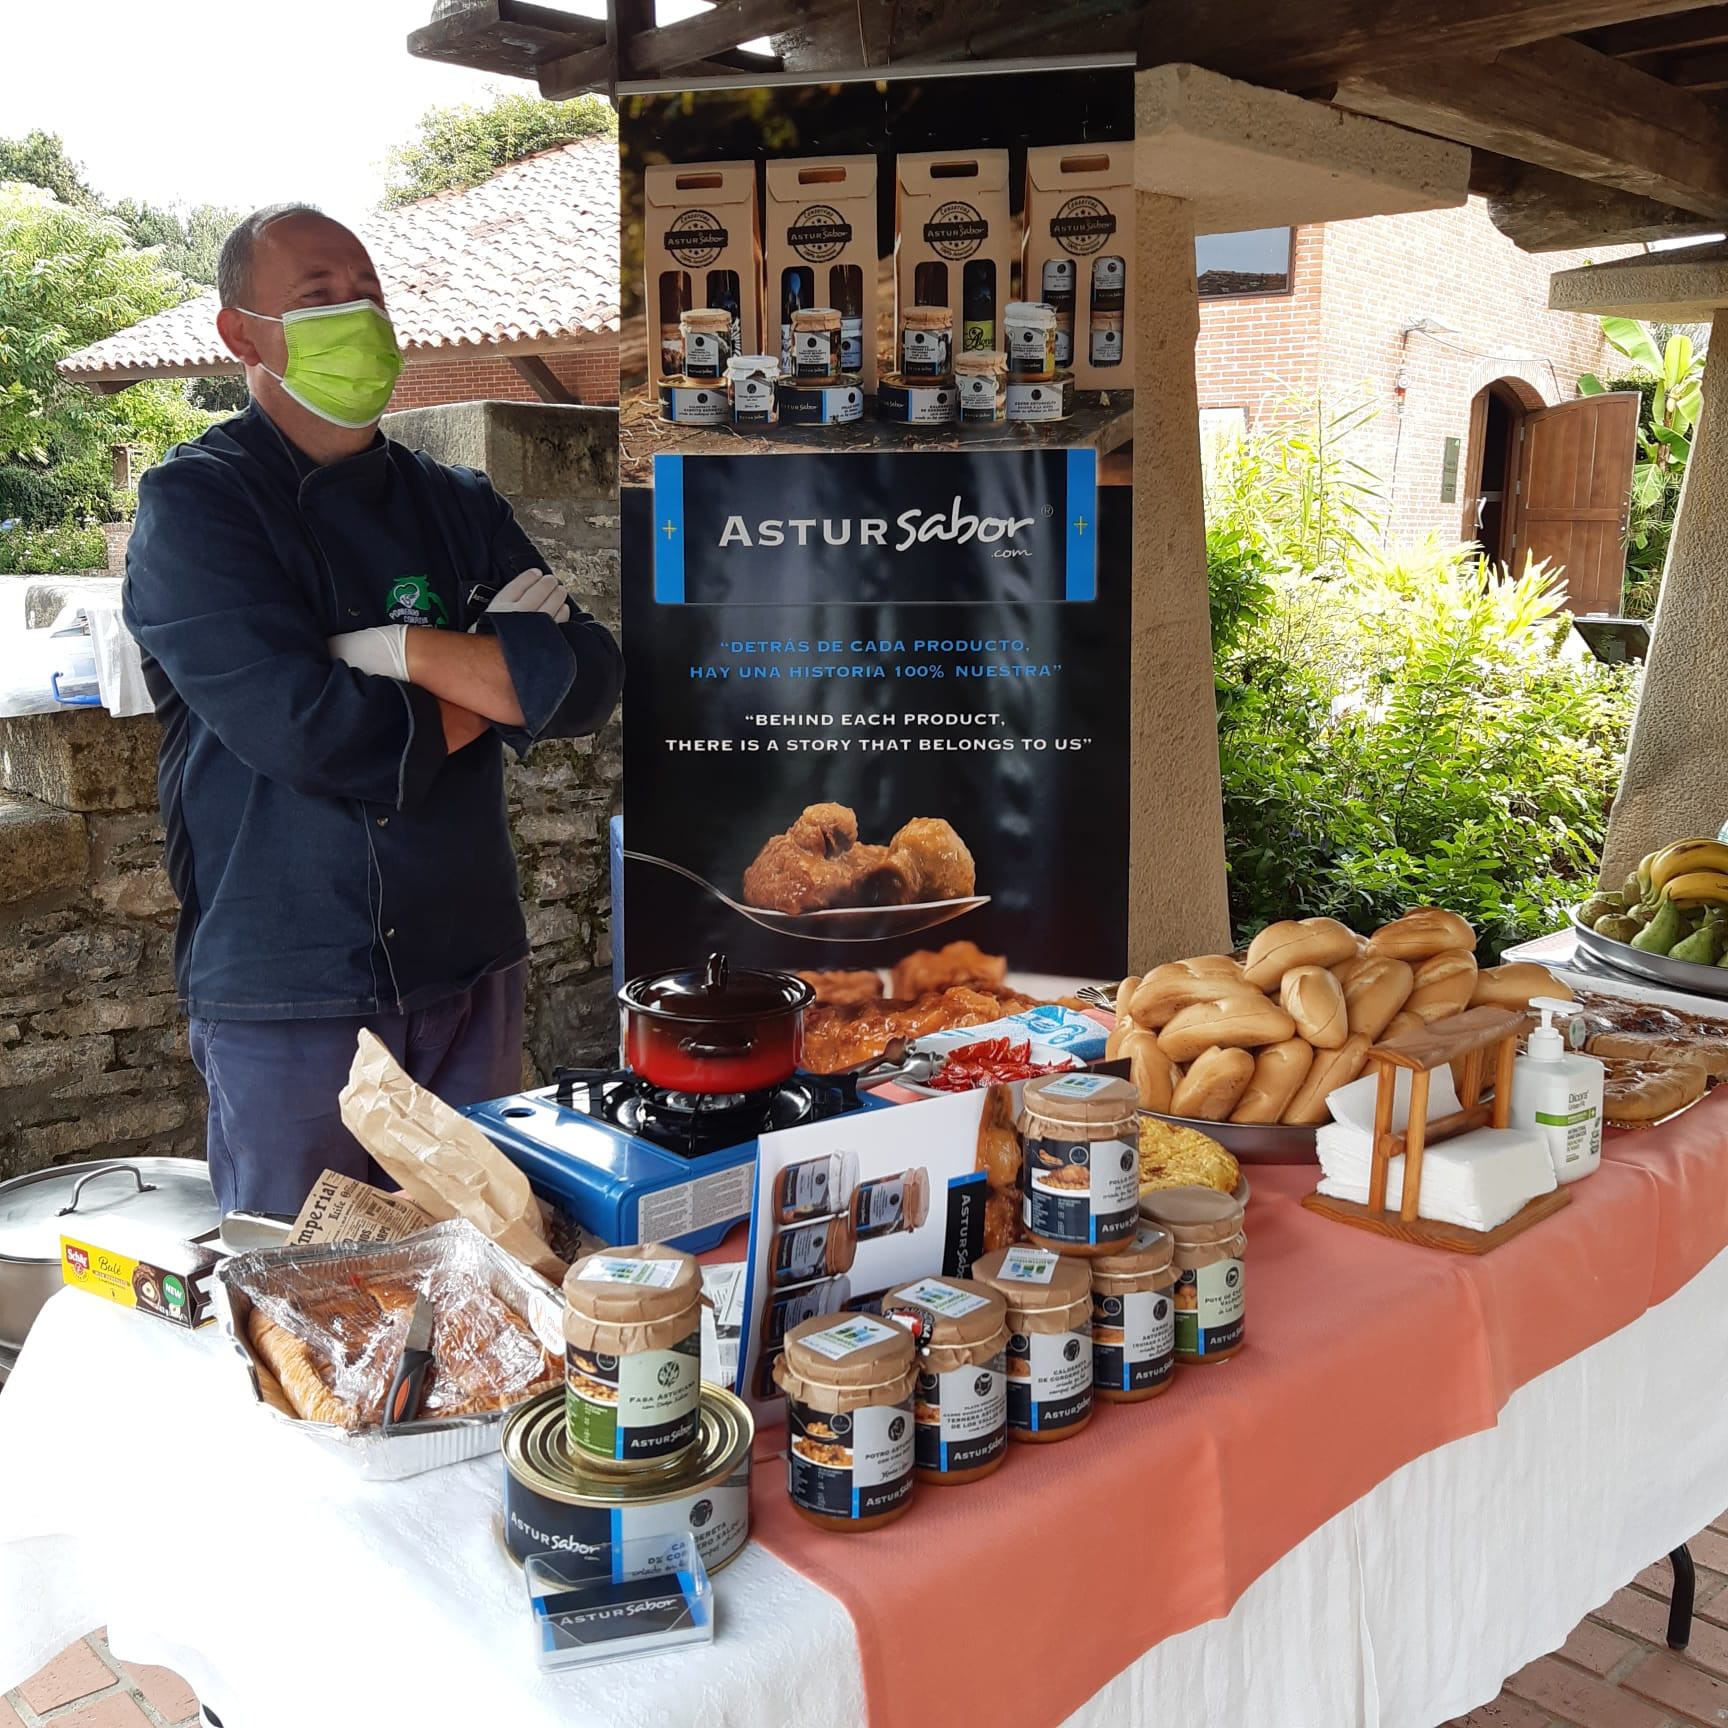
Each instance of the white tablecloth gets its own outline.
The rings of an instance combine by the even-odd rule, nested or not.
[[[713,1647],[547,1679],[534,1669],[519,1577],[496,1537],[498,1461],[484,1460],[395,1484],[363,1484],[321,1450],[247,1404],[242,1377],[216,1332],[183,1335],[75,1292],[50,1302],[0,1400],[0,1688],[15,1684],[74,1637],[105,1622],[118,1655],[177,1668],[232,1728],[301,1728],[302,1723],[720,1728],[862,1723],[864,1710],[855,1634],[840,1604],[755,1546],[716,1578],[720,1631]],[[1164,1642],[1095,1694],[1069,1728],[1186,1722],[1210,1728],[1429,1728],[1494,1696],[1504,1675],[1560,1643],[1584,1612],[1728,1507],[1728,1253],[1662,1307],[1517,1392],[1493,1430],[1444,1447],[1406,1466],[1290,1553],[1250,1589],[1229,1617]]]

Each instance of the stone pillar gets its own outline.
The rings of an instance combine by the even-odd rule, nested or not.
[[[1718,308],[1711,319],[1713,363],[1705,366],[1701,409],[1668,552],[1649,653],[1620,788],[1612,808],[1601,874],[1603,885],[1617,887],[1645,853],[1678,838],[1715,835],[1728,816],[1728,749],[1725,745],[1723,583],[1728,564],[1728,308]]]
[[[1129,963],[1140,972],[1166,959],[1229,949],[1230,939],[1206,565],[1204,506],[1195,364],[1199,317],[1191,204],[1142,190],[1136,194],[1136,287],[1142,314],[1136,319],[1131,740],[1131,818],[1129,872]]]

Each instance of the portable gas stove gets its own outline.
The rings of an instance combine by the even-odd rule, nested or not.
[[[696,1253],[717,1244],[733,1225],[749,1216],[754,1195],[756,1142],[759,1134],[829,1119],[886,1103],[859,1089],[855,1077],[798,1075],[762,1092],[725,1094],[674,1092],[654,1087],[631,1070],[558,1069],[552,1086],[471,1106],[464,1111],[527,1176],[536,1191],[559,1206],[602,1243],[664,1242]]]

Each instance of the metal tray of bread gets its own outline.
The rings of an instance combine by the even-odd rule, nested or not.
[[[277,1420],[327,1446],[369,1479],[395,1480],[497,1451],[506,1410],[413,1421],[387,1434],[377,1427],[351,1430],[299,1417],[249,1345],[246,1322],[253,1305],[246,1286],[268,1293],[278,1278],[287,1286],[302,1269],[316,1268],[333,1279],[383,1277],[437,1267],[471,1270],[483,1277],[495,1296],[528,1323],[541,1345],[558,1361],[563,1358],[562,1297],[546,1279],[511,1256],[467,1221],[452,1219],[392,1243],[341,1243],[295,1248],[258,1249],[232,1256],[217,1267],[215,1282],[215,1305],[224,1334],[245,1365],[254,1398]]]
[[[1578,946],[1589,955],[1615,970],[1694,996],[1728,999],[1728,968],[1704,965],[1644,951],[1597,933],[1579,921],[1574,912],[1573,924]]]
[[[1142,1110],[1142,1116],[1176,1127],[1190,1129],[1208,1136],[1224,1147],[1240,1164],[1295,1165],[1318,1163],[1315,1127],[1278,1124],[1237,1124],[1179,1117]]]

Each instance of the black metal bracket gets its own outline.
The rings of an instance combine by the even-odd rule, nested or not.
[[[1668,1555],[1673,1573],[1673,1588],[1671,1598],[1667,1642],[1671,1650],[1684,1650],[1689,1642],[1695,1599],[1695,1566],[1687,1546],[1683,1543]]]

